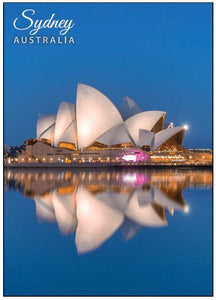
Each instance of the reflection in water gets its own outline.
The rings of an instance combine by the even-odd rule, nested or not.
[[[38,219],[42,221],[57,222],[60,230],[62,234],[66,234],[75,233],[75,241],[78,253],[85,253],[97,248],[109,238],[120,227],[122,235],[124,240],[128,240],[134,237],[143,226],[162,227],[167,225],[166,212],[169,212],[172,216],[175,210],[181,210],[187,213],[188,208],[183,197],[182,192],[185,188],[212,188],[212,170],[179,170],[175,169],[149,170],[136,169],[116,170],[86,170],[82,171],[78,170],[39,170],[7,169],[4,173],[4,184],[6,189],[14,189],[22,192],[24,196],[34,199],[36,207],[36,214]]]

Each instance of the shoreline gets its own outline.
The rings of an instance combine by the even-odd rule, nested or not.
[[[129,164],[122,164],[100,163],[84,163],[80,164],[62,163],[51,163],[53,164],[48,163],[34,164],[27,163],[21,164],[7,164],[2,167],[7,168],[26,168],[24,169],[31,168],[47,168],[51,169],[55,168],[59,169],[60,168],[72,168],[76,169],[87,168],[135,168],[148,168],[152,169],[157,168],[155,169],[166,168],[171,168],[178,169],[176,168],[197,169],[202,169],[204,168],[213,169],[213,164],[196,164],[198,165],[190,164],[137,164],[133,163]]]

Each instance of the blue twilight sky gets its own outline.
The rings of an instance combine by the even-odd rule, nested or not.
[[[75,102],[77,82],[90,85],[98,89],[106,95],[119,107],[123,97],[127,95],[136,101],[143,110],[161,110],[166,111],[166,121],[173,121],[176,126],[188,123],[190,128],[185,137],[184,142],[185,147],[212,147],[212,3],[141,3],[137,4],[127,3],[89,3],[57,3],[53,4],[43,3],[6,3],[4,9],[4,143],[13,145],[22,144],[24,140],[35,137],[37,114],[56,113],[60,101]],[[56,19],[73,19],[76,25],[68,32],[67,36],[73,35],[76,44],[67,45],[37,44],[13,45],[14,36],[29,36],[29,31],[18,31],[13,26],[13,21],[26,9],[35,9],[34,19],[49,19],[54,12]],[[42,29],[37,35],[41,36],[48,35],[58,36],[59,29]]]

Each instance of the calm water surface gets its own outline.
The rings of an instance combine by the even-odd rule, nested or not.
[[[212,170],[148,170],[140,169],[86,170],[39,170],[7,169],[4,173],[4,295],[212,295]]]

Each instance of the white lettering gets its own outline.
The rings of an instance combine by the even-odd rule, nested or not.
[[[55,44],[56,43],[55,38],[56,37],[51,37],[50,42],[50,44],[54,43]]]
[[[19,40],[17,36],[16,36],[13,41],[14,44],[18,43],[19,45]]]
[[[61,29],[59,32],[60,35],[65,35],[69,30],[73,28],[75,24],[72,18],[71,20],[67,19],[55,20],[54,17],[55,17],[55,13],[53,13],[49,19],[43,20],[44,19],[38,20],[40,19],[32,20],[34,19],[29,16],[29,13],[32,17],[35,13],[35,10],[31,9],[26,9],[21,13],[22,19],[27,19],[29,23],[27,26],[23,26],[22,28],[21,23],[19,18],[14,19],[13,25],[15,29],[20,30],[26,30],[31,29],[29,32],[30,35],[34,35],[38,33],[41,29],[47,28],[51,29],[52,28]],[[19,27],[18,24],[17,24],[19,21]]]
[[[17,30],[25,30],[29,29],[32,25],[33,24],[33,20],[25,15],[26,12],[31,11],[33,16],[35,13],[36,12],[32,9],[26,9],[28,10],[24,10],[22,13],[22,17],[25,19],[26,19],[30,21],[30,25],[26,27],[22,28],[17,27],[16,23],[17,23],[18,18],[15,19],[13,25]]]
[[[43,44],[48,43],[48,38],[49,37],[45,36],[43,38]]]
[[[74,45],[74,40],[72,36],[69,38],[68,44],[69,42],[69,44],[73,43]]]
[[[29,37],[29,42],[30,44],[34,43],[34,38],[33,37]]]
[[[66,37],[68,36],[57,36],[59,37],[51,36],[52,37],[44,36],[15,36],[13,39],[13,43],[16,44],[53,44],[57,44],[61,45],[62,44],[74,44],[74,37],[72,36]]]

